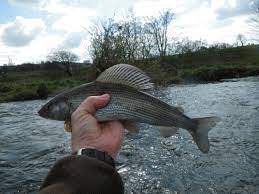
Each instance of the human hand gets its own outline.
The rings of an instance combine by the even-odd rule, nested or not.
[[[111,97],[107,94],[99,96],[91,96],[85,99],[72,115],[71,118],[72,132],[71,141],[72,151],[75,152],[82,148],[91,148],[106,152],[115,159],[116,156],[120,149],[121,148],[124,136],[124,128],[122,124],[118,121],[98,122],[94,116],[97,109],[105,107],[109,101]]]

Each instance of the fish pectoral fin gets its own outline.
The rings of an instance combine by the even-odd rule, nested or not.
[[[121,121],[123,125],[129,132],[134,133],[138,133],[139,131],[139,127],[138,123],[133,122],[129,121]]]
[[[153,83],[151,82],[151,78],[144,73],[143,71],[136,67],[131,65],[125,64],[117,64],[107,69],[97,77],[96,82],[106,83],[121,84],[125,85],[141,90],[149,89],[153,87]]]
[[[165,137],[170,137],[176,134],[176,133],[178,129],[177,127],[172,127],[162,126],[157,127],[159,128],[160,134],[161,136],[167,138]]]
[[[71,121],[65,121],[64,124],[64,128],[66,132],[70,132],[71,133],[72,132],[72,128]]]

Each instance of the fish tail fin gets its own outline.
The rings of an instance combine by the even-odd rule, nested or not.
[[[192,130],[191,134],[195,142],[200,150],[201,151],[204,153],[207,153],[209,150],[210,145],[209,144],[208,133],[216,124],[216,123],[220,121],[220,118],[216,117],[207,117],[203,118],[194,118],[193,120],[197,123],[197,127],[193,130]]]

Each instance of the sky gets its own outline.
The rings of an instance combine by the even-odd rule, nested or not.
[[[232,44],[236,42],[237,34],[243,34],[246,38],[248,42],[252,42],[253,37],[248,33],[248,24],[251,17],[253,0],[0,0],[0,65],[6,64],[10,61],[16,64],[20,64],[26,62],[38,62],[46,60],[48,53],[57,49],[63,49],[71,51],[75,53],[80,57],[80,61],[90,59],[88,49],[90,44],[88,31],[97,19],[112,17],[119,19],[124,19],[129,9],[138,17],[158,16],[160,12],[170,8],[174,13],[175,17],[169,28],[169,37],[180,39],[186,37],[192,40],[205,40],[210,44],[223,42]]]

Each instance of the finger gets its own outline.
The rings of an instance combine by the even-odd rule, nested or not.
[[[79,107],[81,109],[90,114],[95,114],[96,110],[102,108],[106,106],[110,99],[110,96],[107,94],[103,94],[105,95],[97,96],[91,96],[87,98],[83,101]]]

